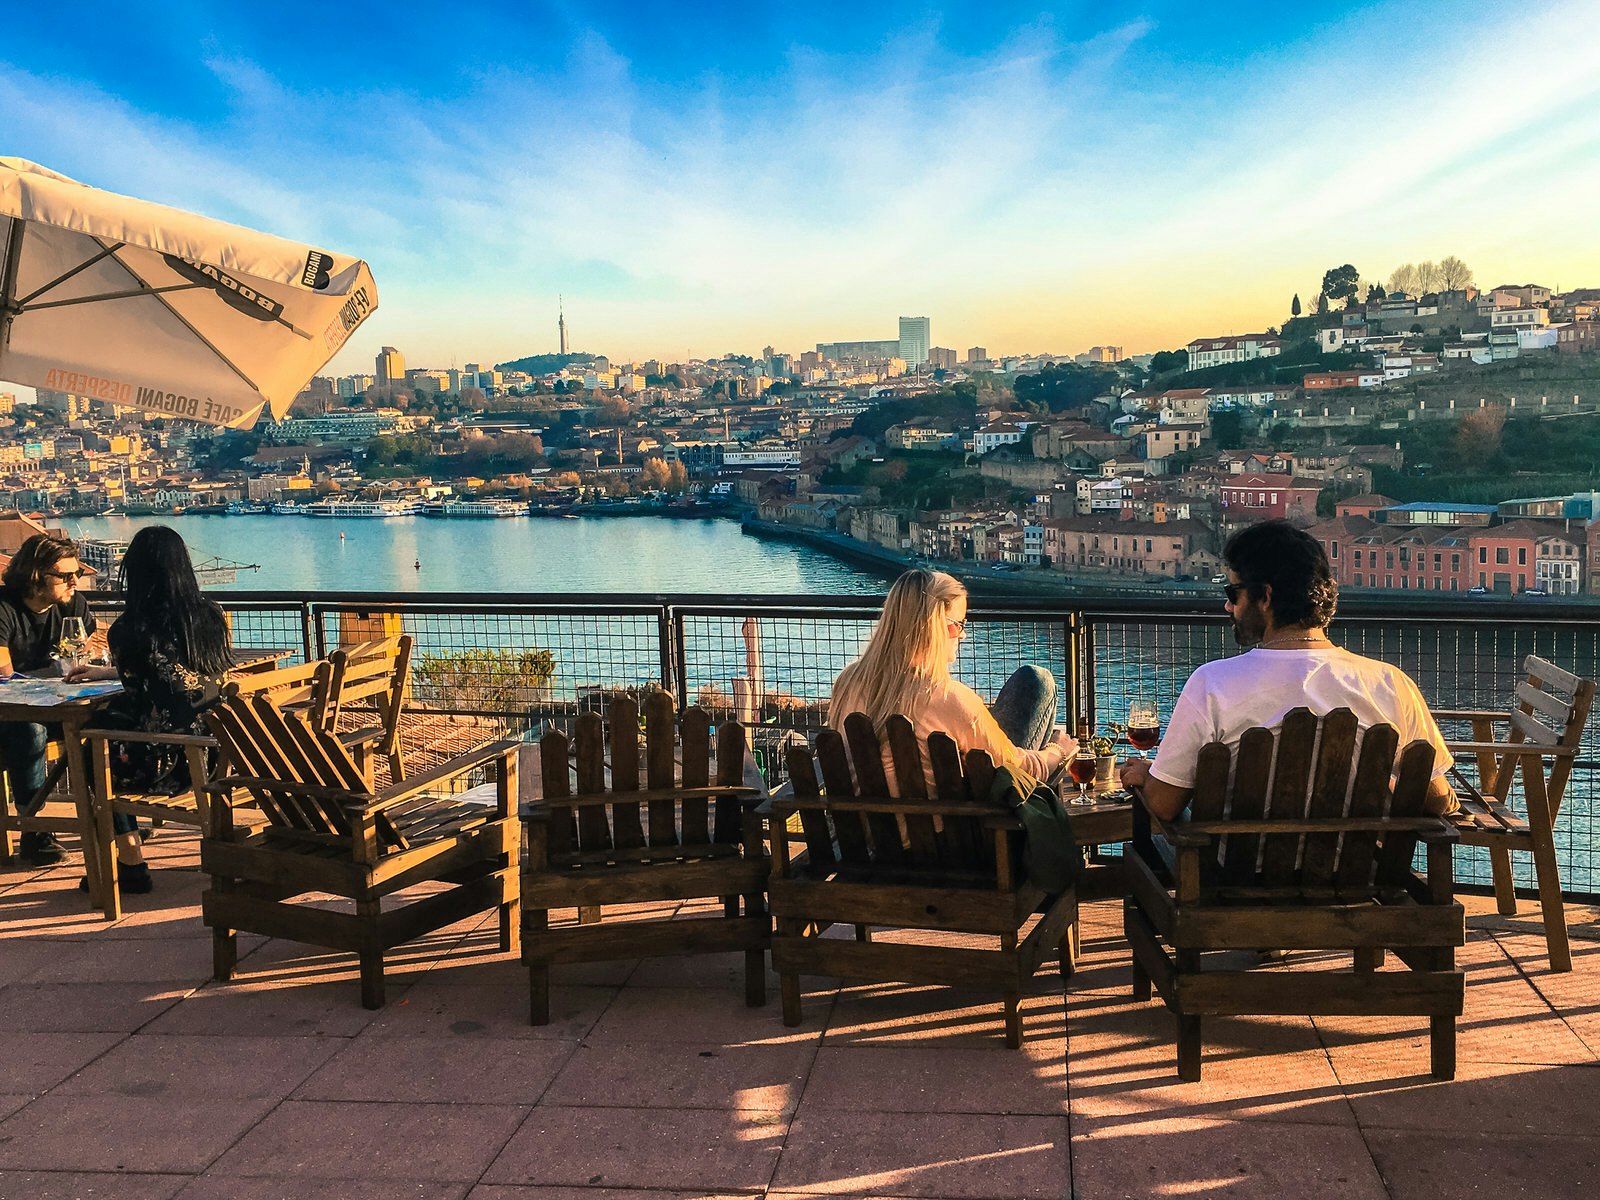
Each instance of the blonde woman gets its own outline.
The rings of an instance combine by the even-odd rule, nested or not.
[[[1025,664],[1010,677],[991,708],[972,689],[951,676],[950,667],[966,634],[968,597],[963,584],[946,573],[914,569],[900,576],[888,591],[882,615],[858,658],[838,674],[833,686],[828,722],[838,728],[852,712],[864,712],[881,732],[889,715],[902,713],[915,725],[927,770],[926,737],[935,731],[949,734],[963,752],[977,748],[989,752],[997,765],[1019,769],[1039,780],[1047,779],[1076,752],[1076,740],[1062,733],[1052,740],[1057,684],[1047,669]],[[884,762],[892,791],[896,789],[893,767],[886,749]]]

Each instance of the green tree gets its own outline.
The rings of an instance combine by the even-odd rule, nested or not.
[[[1302,313],[1302,306],[1298,293],[1295,293],[1292,300],[1291,307],[1291,317],[1299,317]]]
[[[1215,448],[1219,450],[1230,450],[1242,448],[1244,443],[1244,429],[1243,414],[1236,409],[1223,409],[1211,414],[1212,440]]]
[[[1327,270],[1322,281],[1322,294],[1330,301],[1343,299],[1348,300],[1355,295],[1360,278],[1358,270],[1351,264],[1347,263]]]
[[[1174,350],[1157,352],[1152,356],[1149,369],[1152,375],[1157,375],[1186,370],[1188,365],[1188,350],[1179,348]]]

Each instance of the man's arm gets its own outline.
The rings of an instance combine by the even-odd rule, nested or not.
[[[1137,787],[1141,789],[1146,807],[1152,814],[1164,823],[1176,820],[1188,803],[1193,789],[1176,787],[1150,774],[1148,761],[1143,759],[1130,759],[1124,763],[1121,769],[1121,780],[1124,787]]]
[[[1456,795],[1447,775],[1441,775],[1432,779],[1427,793],[1424,799],[1424,811],[1431,815],[1447,815],[1458,810],[1459,806]]]

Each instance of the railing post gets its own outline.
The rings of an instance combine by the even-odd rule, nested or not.
[[[664,605],[658,614],[658,641],[662,688],[674,696],[676,705],[680,712],[687,707],[684,652],[681,642],[681,622],[670,605]]]
[[[1092,724],[1097,728],[1101,722],[1101,715],[1095,711],[1094,700],[1096,693],[1095,662],[1095,627],[1093,623],[1084,619],[1082,612],[1078,611],[1076,615],[1078,626],[1077,653],[1078,677],[1080,681],[1082,702]]]
[[[1063,624],[1064,640],[1064,662],[1065,676],[1062,689],[1067,699],[1067,721],[1070,729],[1075,731],[1081,718],[1087,715],[1087,710],[1084,706],[1084,694],[1081,684],[1081,664],[1079,650],[1079,639],[1081,635],[1081,613],[1074,611],[1069,612]]]
[[[325,653],[325,639],[321,625],[321,610],[308,601],[301,604],[302,642],[306,662],[310,663],[321,659]]]

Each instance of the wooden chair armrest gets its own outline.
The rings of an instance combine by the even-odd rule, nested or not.
[[[763,799],[759,789],[743,785],[725,785],[692,788],[679,787],[626,792],[586,793],[563,797],[541,797],[529,804],[550,807],[584,808],[621,803],[649,802],[658,800],[736,798],[748,809]]]
[[[1438,822],[1438,827],[1428,831],[1419,832],[1419,840],[1425,844],[1460,844],[1460,831],[1450,822],[1448,817],[1441,816],[1433,819]]]
[[[774,797],[772,801],[772,813],[783,816],[802,811],[822,811],[968,817],[1010,816],[1009,811],[996,805],[969,802],[941,801],[936,799],[922,800],[882,799],[830,799],[826,797],[794,797],[781,799]]]
[[[1009,813],[994,814],[982,818],[982,824],[985,829],[991,831],[1020,832],[1025,829],[1019,818]]]
[[[1579,747],[1548,745],[1530,742],[1512,743],[1464,741],[1460,742],[1446,740],[1446,746],[1451,752],[1472,753],[1490,753],[1503,756],[1522,757],[1576,757]]]
[[[1419,818],[1305,818],[1280,820],[1227,820],[1178,823],[1180,828],[1191,834],[1200,835],[1202,840],[1209,835],[1235,834],[1378,833],[1435,833],[1442,818],[1423,817]]]
[[[375,795],[371,801],[351,806],[352,815],[378,813],[418,794],[437,784],[492,761],[505,758],[517,752],[522,743],[516,740],[507,739],[475,748],[446,762],[397,782]]]
[[[194,746],[212,749],[220,747],[218,741],[210,736],[171,733],[85,728],[81,736],[86,740],[109,741],[178,746]]]
[[[1431,715],[1437,720],[1488,720],[1508,724],[1511,718],[1507,712],[1503,711],[1475,710],[1431,710]]]
[[[1195,831],[1195,826],[1191,823],[1164,821],[1149,810],[1140,787],[1133,786],[1126,789],[1134,802],[1136,814],[1141,814],[1147,819],[1151,833],[1160,833],[1175,847],[1201,848],[1209,845],[1209,836]],[[1138,841],[1138,820],[1135,824],[1135,841]]]
[[[336,736],[340,743],[348,747],[352,747],[381,739],[385,731],[380,727],[373,726],[352,731],[337,732]]]
[[[351,802],[359,799],[360,794],[345,788],[339,788],[251,776],[235,775],[227,775],[214,778],[199,789],[213,795],[221,795],[239,789],[262,788],[310,798],[341,801],[350,809],[362,808],[360,804]]]

